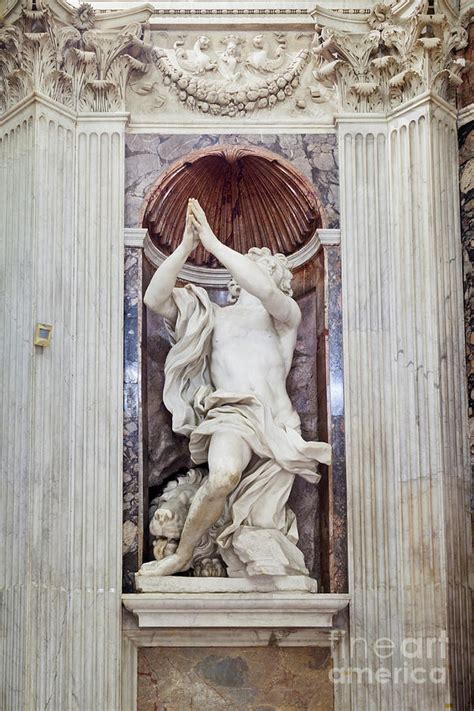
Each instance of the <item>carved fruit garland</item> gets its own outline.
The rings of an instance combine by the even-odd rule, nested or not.
[[[237,87],[228,82],[211,82],[199,78],[184,69],[178,69],[169,59],[165,50],[155,47],[152,52],[153,60],[163,76],[164,84],[169,86],[178,96],[185,106],[192,110],[196,110],[218,116],[243,116],[252,112],[257,109],[270,108],[279,102],[283,102],[293,95],[294,91],[300,84],[300,77],[310,57],[310,52],[306,49],[300,50],[292,62],[283,70],[273,77],[264,79]]]

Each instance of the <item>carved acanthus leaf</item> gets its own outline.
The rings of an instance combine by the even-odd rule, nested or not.
[[[453,54],[467,44],[467,33],[462,27],[452,25],[445,14],[428,14],[426,5],[422,3],[411,17],[403,20],[394,18],[390,6],[380,4],[373,7],[367,25],[373,29],[362,35],[337,31],[329,27],[317,26],[313,50],[316,66],[314,77],[325,84],[337,87],[340,109],[347,111],[362,112],[387,111],[425,91],[431,90],[447,101],[455,101],[455,90],[461,80],[460,75],[464,67],[464,61]]]
[[[47,7],[43,8],[37,4],[33,7],[24,7],[21,19],[16,24],[0,28],[0,73],[1,79],[0,110],[5,111],[32,92],[36,91],[77,111],[116,111],[125,109],[125,90],[130,72],[143,72],[146,68],[146,46],[142,38],[143,32],[142,26],[137,23],[131,24],[112,38],[95,28],[95,12],[89,4],[83,4],[75,10],[70,25],[60,22]]]

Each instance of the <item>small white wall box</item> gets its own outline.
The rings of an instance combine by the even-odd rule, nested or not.
[[[46,347],[50,345],[53,327],[51,325],[40,323],[38,323],[35,328],[34,341],[34,345],[41,347]]]

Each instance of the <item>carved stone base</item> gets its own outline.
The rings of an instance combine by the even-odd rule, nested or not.
[[[125,608],[134,614],[140,628],[172,629],[223,628],[230,630],[238,628],[253,629],[257,628],[292,629],[316,628],[332,630],[334,626],[334,617],[349,604],[349,595],[317,594],[306,591],[237,592],[228,590],[227,592],[167,592],[123,595],[122,600]],[[195,579],[192,582],[202,582]],[[218,582],[228,582],[222,579]]]
[[[136,591],[146,593],[178,593],[190,594],[203,593],[232,593],[302,592],[317,593],[317,581],[307,576],[255,576],[251,578],[188,577],[184,576],[159,576],[145,575],[138,572],[135,576]]]

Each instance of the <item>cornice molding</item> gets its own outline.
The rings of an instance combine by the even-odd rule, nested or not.
[[[474,120],[474,102],[460,109],[458,116],[458,126],[461,127],[469,123]]]

